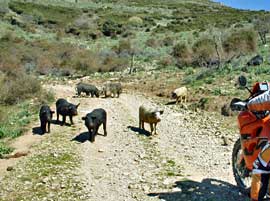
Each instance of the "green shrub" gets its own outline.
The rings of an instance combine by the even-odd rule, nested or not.
[[[163,45],[168,46],[173,46],[174,44],[174,38],[169,36],[168,36],[164,38],[162,42],[163,42]]]
[[[44,23],[44,18],[43,14],[39,11],[38,10],[34,10],[32,11],[32,15],[34,19],[34,20],[37,24],[41,24]]]
[[[212,95],[218,96],[222,95],[222,92],[220,88],[215,88],[212,93],[214,94]]]
[[[4,157],[3,156],[3,155],[11,153],[13,150],[13,149],[5,145],[4,143],[0,142],[0,158]]]
[[[185,75],[190,75],[194,74],[194,69],[191,67],[189,67],[185,69]]]

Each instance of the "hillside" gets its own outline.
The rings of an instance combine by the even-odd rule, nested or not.
[[[207,0],[37,0],[1,0],[0,6],[0,157],[26,149],[28,156],[17,159],[0,159],[0,199],[9,200],[54,200],[60,196],[62,200],[116,200],[161,200],[172,201],[184,199],[189,200],[210,200],[247,199],[236,188],[231,168],[231,156],[233,144],[238,137],[236,115],[227,106],[233,97],[245,98],[250,94],[237,86],[237,76],[246,75],[249,87],[256,81],[270,80],[270,50],[269,43],[270,21],[270,12],[238,10]],[[40,106],[45,103],[55,109],[56,98],[65,98],[76,103],[81,103],[75,126],[63,127],[54,122],[52,134],[37,135],[36,131],[39,127],[38,114]],[[97,143],[89,143],[81,117],[96,107],[104,107],[109,113],[109,136],[104,139],[101,135],[97,135]],[[158,106],[165,109],[164,118],[158,126],[159,136],[149,136],[138,131],[137,109],[141,103]],[[119,99],[111,98],[95,98],[77,97],[74,88],[81,81],[96,85],[100,90],[107,81],[122,82],[123,92]],[[171,100],[171,91],[185,85],[188,90],[188,103],[175,105],[175,100]],[[247,65],[248,61],[256,55],[262,55],[263,61],[258,65]],[[84,142],[71,141],[76,137],[84,138]]]

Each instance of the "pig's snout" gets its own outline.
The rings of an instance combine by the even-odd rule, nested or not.
[[[155,120],[156,118],[157,122],[160,122],[162,118],[161,115],[161,113],[160,112],[156,112],[155,115]]]

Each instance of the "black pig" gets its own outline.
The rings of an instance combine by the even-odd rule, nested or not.
[[[41,126],[40,127],[42,131],[42,133],[43,135],[46,131],[46,127],[48,123],[48,133],[50,133],[50,125],[53,115],[54,111],[52,111],[48,105],[43,105],[40,109],[39,115],[40,121]]]
[[[69,116],[71,124],[73,124],[72,117],[77,115],[78,114],[77,109],[80,103],[76,105],[73,104],[68,102],[67,100],[61,98],[57,100],[56,104],[57,120],[58,122],[59,120],[59,114],[63,116],[63,120],[61,125],[64,125],[66,120],[66,116]]]
[[[258,55],[254,57],[246,64],[249,66],[254,66],[261,65],[263,62],[263,57],[259,55]]]
[[[85,125],[87,128],[89,132],[90,137],[90,141],[93,142],[95,141],[95,136],[96,136],[100,125],[103,124],[104,136],[107,136],[106,126],[107,116],[106,111],[103,109],[101,108],[93,110],[90,114],[89,112],[85,117],[82,117],[82,120],[85,120]]]
[[[95,85],[88,84],[80,82],[80,83],[76,85],[76,90],[78,94],[78,96],[80,96],[82,92],[86,93],[86,94],[88,97],[91,93],[91,97],[94,97],[94,95],[97,97],[99,97],[99,91]]]

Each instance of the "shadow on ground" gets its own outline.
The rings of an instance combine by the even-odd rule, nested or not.
[[[175,105],[176,103],[176,101],[171,101],[169,102],[168,102],[164,105]]]
[[[127,128],[140,135],[144,135],[149,137],[150,135],[151,137],[151,133],[150,132],[143,129],[137,128],[139,127],[128,126]]]
[[[43,133],[40,127],[36,127],[32,128],[32,131],[33,135],[43,135],[46,133]]]
[[[153,193],[149,193],[148,196],[153,197],[157,197],[165,201],[221,201],[226,201],[231,200],[240,201],[249,201],[248,196],[240,193],[238,188],[230,183],[219,180],[213,179],[205,179],[201,182],[198,182],[190,180],[177,181],[174,186],[174,192],[165,192]]]
[[[65,123],[66,124],[62,125],[62,121],[52,120],[51,123],[52,124],[56,125],[65,126],[71,127],[72,125],[69,123],[65,122]]]
[[[88,137],[90,137],[88,132],[83,132],[81,133],[72,139],[71,141],[76,141],[82,143],[83,143],[89,140],[90,138]]]
[[[78,135],[71,140],[72,141],[76,141],[82,143],[83,143],[89,140],[90,142],[90,136],[88,131],[84,132],[83,132]],[[104,134],[97,133],[96,136],[100,136],[107,137],[105,136],[104,135]]]

